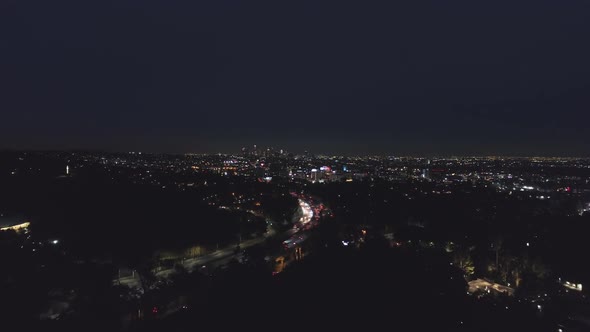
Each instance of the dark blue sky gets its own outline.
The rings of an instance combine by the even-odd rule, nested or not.
[[[134,0],[2,0],[0,6],[0,148],[80,148],[177,152],[231,152],[252,144],[278,146],[297,151],[400,154],[467,154],[590,155],[590,1],[440,1],[342,1]]]

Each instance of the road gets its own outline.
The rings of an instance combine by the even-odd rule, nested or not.
[[[230,246],[225,248],[217,250],[208,254],[201,256],[183,260],[183,266],[189,271],[193,271],[203,266],[213,262],[227,258],[232,258],[236,255],[235,251],[236,251],[237,246]],[[267,237],[266,235],[257,238],[248,240],[240,243],[240,249],[245,249],[258,244],[262,243]],[[156,276],[159,277],[166,278],[174,272],[173,268],[170,269],[162,270],[156,273]]]
[[[234,257],[237,245],[233,245],[212,252],[202,256],[183,260],[183,266],[189,271],[193,271],[205,265],[221,260]],[[114,283],[124,285],[133,288],[140,288],[141,286],[138,273],[134,273],[134,275],[119,278],[114,280]],[[257,238],[248,240],[240,243],[240,248],[243,249],[262,243],[269,235],[265,235]],[[175,268],[168,268],[155,272],[155,276],[159,278],[167,278],[175,272]]]
[[[276,231],[272,228],[265,234],[257,238],[244,241],[240,243],[240,249],[245,249],[264,242],[266,238],[279,235],[284,238],[291,238],[297,234],[303,229],[311,226],[310,222],[314,219],[318,219],[319,216],[314,215],[314,209],[310,203],[302,196],[299,198],[300,216],[293,228],[290,229],[281,234],[276,234]],[[202,256],[186,259],[182,263],[187,271],[193,271],[206,265],[223,260],[229,261],[236,256],[236,245],[232,245]],[[141,284],[139,278],[138,273],[133,274],[135,275],[119,278],[114,280],[114,284],[119,284],[134,288],[140,288]],[[155,272],[155,276],[159,278],[168,278],[176,271],[173,267]]]
[[[281,239],[286,239],[281,247],[279,245],[271,256],[271,261],[274,261],[277,257],[285,255],[285,248],[291,248],[288,250],[294,250],[298,256],[295,260],[302,259],[308,252],[302,253],[300,245],[309,235],[308,231],[314,228],[319,221],[323,205],[313,203],[316,202],[301,195],[299,199],[300,212],[294,218],[293,223],[293,227],[281,233],[277,233],[272,222],[267,220],[269,226],[267,233],[257,238],[248,240],[240,243],[240,249],[244,249],[261,243],[270,237]],[[207,271],[213,271],[217,268],[226,265],[237,256],[236,251],[237,245],[232,245],[202,256],[183,260],[182,264],[188,272],[198,270],[205,266]],[[137,272],[132,276],[116,279],[113,283],[124,285],[142,290],[142,286]],[[179,302],[169,303],[162,307],[162,311],[159,317],[162,318],[186,308]],[[159,279],[169,279],[175,272],[175,268],[170,268],[155,272],[155,276]],[[282,270],[294,260],[286,260],[283,265]],[[290,247],[288,243],[297,243]]]

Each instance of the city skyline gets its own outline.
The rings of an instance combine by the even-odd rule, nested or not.
[[[282,150],[286,151],[283,155],[303,156],[307,154],[317,156],[367,157],[394,158],[478,158],[546,158],[569,159],[585,159],[590,158],[589,154],[574,154],[528,153],[438,153],[377,153],[357,152],[342,150],[340,152],[304,150],[290,150],[277,148],[275,152]],[[173,155],[212,155],[243,156],[243,151],[237,147],[222,151],[158,151],[137,149],[133,150],[115,149],[85,148],[78,148],[74,147],[72,148],[0,148],[0,152],[29,152],[33,153],[40,152],[66,152],[70,153],[83,152],[95,153],[132,154]],[[265,157],[264,152],[258,156]]]
[[[30,330],[77,331],[96,325],[100,331],[191,331],[196,326],[220,327],[217,315],[259,319],[260,330],[273,329],[285,322],[285,314],[318,304],[312,311],[319,316],[297,315],[296,321],[306,326],[317,326],[318,321],[346,329],[349,323],[323,309],[352,317],[366,328],[368,321],[376,324],[375,331],[391,323],[391,315],[381,314],[384,300],[395,300],[385,311],[406,312],[394,324],[420,330],[483,331],[562,330],[588,323],[587,316],[572,316],[587,307],[589,272],[574,253],[587,251],[590,213],[590,158],[504,158],[500,157],[428,158],[355,157],[323,156],[310,152],[298,157],[278,148],[271,150],[258,143],[232,155],[122,153],[46,151],[42,152],[0,151],[0,256],[4,259],[0,288],[5,298],[3,310],[12,322]],[[247,326],[244,319],[233,319],[236,328]]]

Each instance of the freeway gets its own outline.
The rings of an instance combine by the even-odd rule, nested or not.
[[[284,248],[290,249],[304,241],[307,237],[303,231],[311,228],[316,225],[320,217],[319,213],[314,213],[314,211],[320,211],[311,198],[300,195],[298,201],[300,210],[298,215],[298,219],[294,219],[294,226],[288,230],[280,234],[276,234],[275,230],[271,228],[267,233],[262,236],[242,242],[238,245],[241,250],[254,246],[263,242],[266,238],[277,236],[287,239],[283,242]],[[200,268],[205,265],[216,263],[216,265],[221,265],[228,262],[238,254],[236,252],[237,244],[217,250],[205,255],[193,258],[184,259],[182,263],[185,268],[189,271],[193,271]],[[134,275],[115,279],[114,283],[128,286],[134,288],[140,288],[141,284],[139,278],[138,273],[132,273]],[[159,278],[168,278],[175,272],[174,268],[163,269],[155,272],[155,276]]]
[[[193,271],[205,265],[218,261],[234,257],[236,254],[236,250],[237,246],[232,245],[212,252],[202,256],[183,260],[182,265],[189,271]],[[134,273],[130,276],[123,277],[114,280],[114,283],[127,286],[133,288],[140,288],[141,285],[138,273]],[[270,235],[266,235],[248,240],[240,243],[240,249],[244,249],[261,243]],[[155,276],[159,278],[168,278],[175,272],[175,268],[170,268],[164,269],[155,272]]]
[[[201,267],[204,265],[217,261],[229,258],[233,258],[236,254],[236,250],[237,246],[231,246],[221,249],[217,250],[205,255],[198,257],[183,260],[183,265],[188,271],[192,271]],[[240,243],[240,249],[244,249],[261,243],[265,240],[267,236],[262,236],[257,238],[248,240]],[[165,278],[174,272],[174,269],[165,269],[167,270],[162,270],[156,273],[156,276]]]

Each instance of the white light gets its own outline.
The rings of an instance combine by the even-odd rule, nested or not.
[[[537,309],[540,310],[542,309],[542,306],[541,305],[537,305]]]
[[[526,246],[529,247],[530,245],[529,241],[528,243],[527,241]]]
[[[342,244],[345,246],[348,246],[349,244],[349,242],[343,241],[342,240]]]
[[[53,240],[52,242],[53,244],[57,244],[60,242],[57,240]]]

